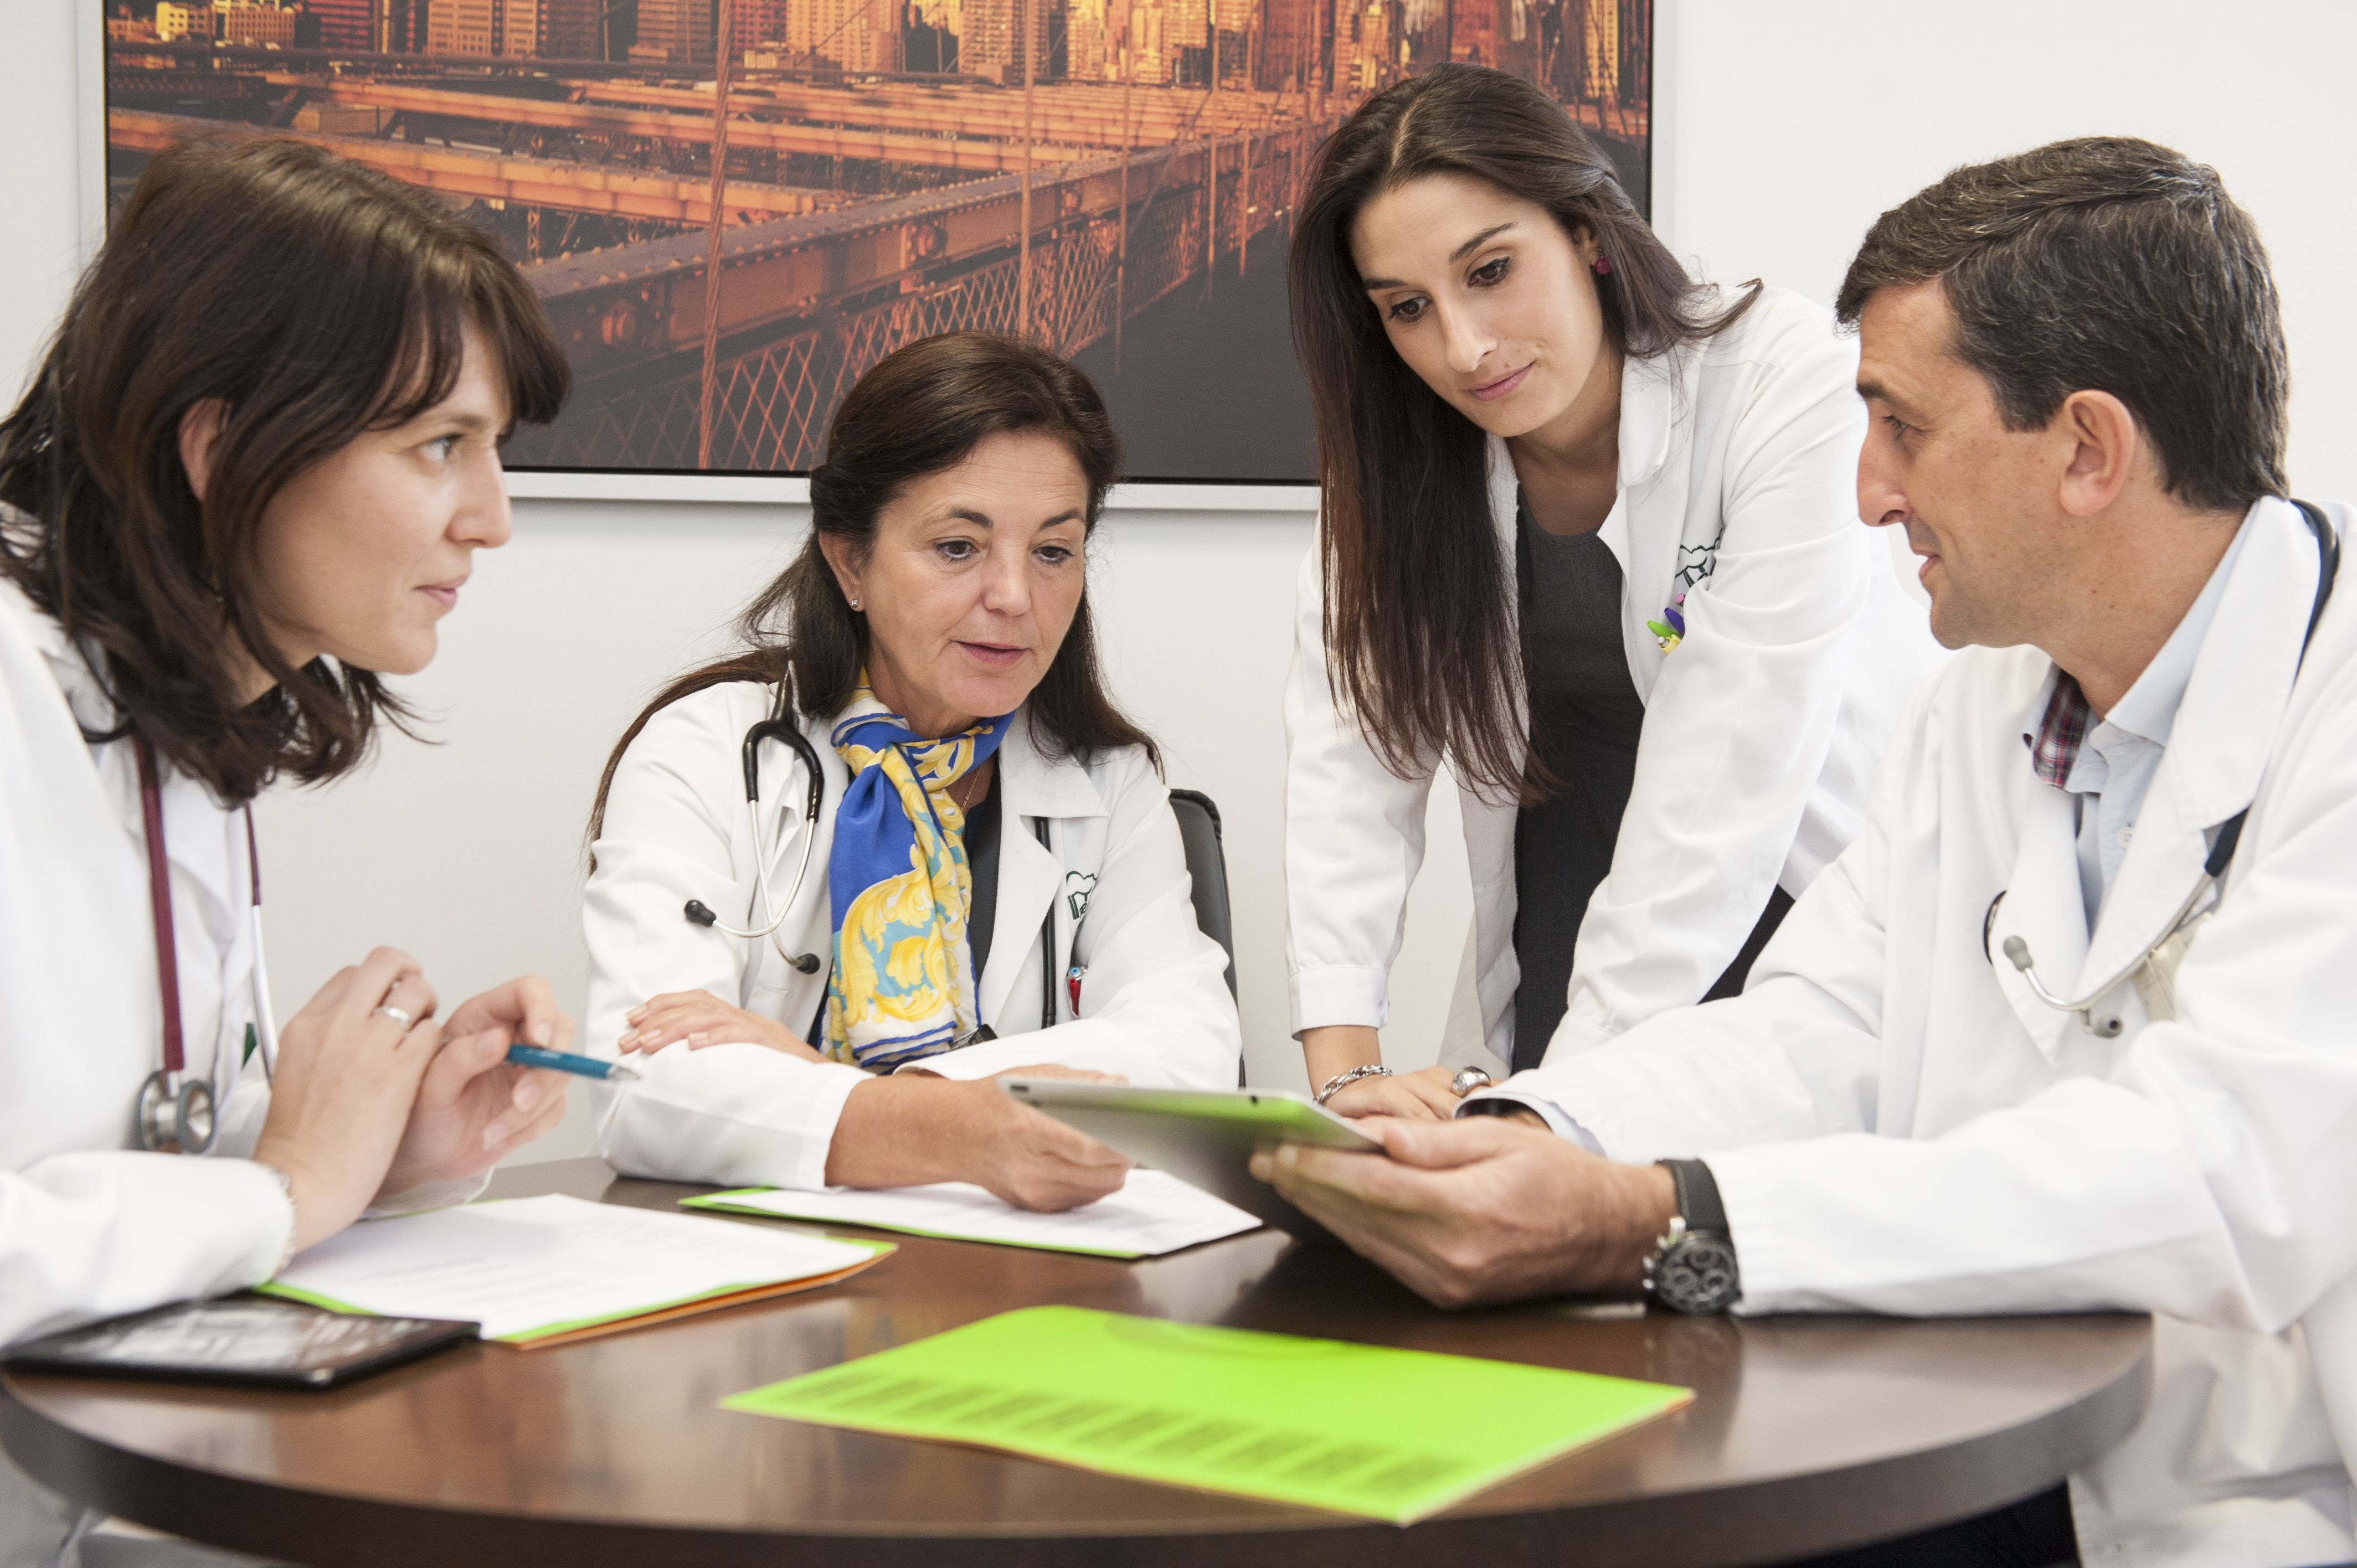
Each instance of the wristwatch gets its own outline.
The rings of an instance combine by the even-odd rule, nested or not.
[[[1735,1250],[1715,1180],[1705,1162],[1690,1159],[1659,1161],[1672,1174],[1678,1212],[1643,1266],[1646,1293],[1670,1309],[1690,1314],[1722,1314],[1740,1299],[1739,1273]]]

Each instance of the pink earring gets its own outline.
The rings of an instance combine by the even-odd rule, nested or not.
[[[1593,271],[1599,276],[1609,275],[1612,269],[1608,257],[1599,254],[1592,264]]]

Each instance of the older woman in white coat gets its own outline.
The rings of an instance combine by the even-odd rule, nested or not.
[[[1446,65],[1375,96],[1326,145],[1291,255],[1296,329],[1317,411],[1323,503],[1319,544],[1304,568],[1288,725],[1286,866],[1293,1013],[1314,1086],[1340,1112],[1448,1115],[1464,1086],[1603,1042],[1663,1010],[1735,992],[1784,909],[1859,831],[1869,778],[1908,693],[1939,654],[1882,546],[1857,525],[1851,480],[1863,427],[1849,348],[1821,308],[1760,285],[1731,299],[1695,285],[1635,212],[1602,155],[1537,88],[1495,70]],[[1476,912],[1469,979],[1480,1026],[1437,1070],[1388,1079],[1378,1041],[1433,778],[1444,763],[1459,781]]]
[[[384,949],[336,976],[271,1039],[250,800],[275,777],[330,779],[360,760],[380,714],[401,711],[378,677],[424,668],[477,550],[504,543],[510,524],[496,445],[514,419],[553,416],[566,387],[563,358],[522,278],[477,231],[391,179],[291,141],[167,152],[149,166],[82,284],[32,386],[0,432],[0,1345],[98,1318],[253,1285],[379,1201],[411,1207],[468,1197],[491,1165],[563,1114],[560,1079],[503,1065],[513,1041],[564,1047],[571,1028],[540,980],[522,980],[437,1016],[436,993],[414,960]],[[76,1510],[0,1459],[0,1565],[57,1562]]]
[[[1125,1160],[997,1090],[996,1074],[1074,1073],[1161,1086],[1233,1087],[1242,1043],[1222,952],[1195,924],[1182,847],[1151,743],[1103,693],[1083,600],[1086,543],[1119,457],[1110,422],[1086,377],[1042,349],[985,334],[954,334],[905,347],[866,374],[839,408],[811,489],[814,530],[803,552],[743,618],[748,650],[675,682],[622,737],[599,795],[586,910],[592,1048],[636,1057],[640,1080],[604,1093],[601,1148],[626,1173],[737,1185],[889,1187],[963,1179],[1027,1208],[1059,1209],[1091,1202],[1122,1185]]]

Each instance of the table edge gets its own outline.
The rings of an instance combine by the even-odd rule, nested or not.
[[[424,1506],[415,1502],[318,1491],[210,1470],[119,1446],[47,1414],[0,1371],[0,1444],[24,1471],[55,1491],[140,1524],[237,1550],[321,1563],[408,1564],[426,1552],[451,1568],[544,1559],[590,1568],[767,1561],[783,1545],[818,1560],[832,1550],[874,1568],[938,1564],[950,1548],[966,1562],[1028,1568],[1096,1563],[1114,1546],[1134,1565],[1199,1563],[1257,1541],[1283,1544],[1300,1567],[1425,1563],[1437,1544],[1499,1562],[1560,1561],[1564,1530],[1577,1519],[1587,1562],[1676,1568],[1683,1563],[1767,1562],[1843,1548],[1964,1518],[2040,1491],[2107,1453],[2141,1421],[2151,1391],[2153,1347],[2149,1317],[2137,1352],[2103,1387],[2018,1423],[1940,1447],[1880,1456],[1862,1464],[1635,1498],[1495,1512],[1448,1512],[1405,1529],[1353,1516],[1299,1512],[1124,1529],[1093,1522],[1068,1530],[1026,1525],[956,1529],[767,1526],[756,1529]],[[1832,1533],[1793,1530],[1793,1521],[1831,1518],[1841,1526]]]

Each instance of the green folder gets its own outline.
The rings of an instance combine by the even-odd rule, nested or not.
[[[1022,1309],[721,1401],[734,1411],[904,1436],[976,1444],[1131,1477],[1411,1523],[1512,1477],[1692,1402],[1689,1390],[1611,1377],[1448,1355],[1171,1322],[1063,1306]]]

